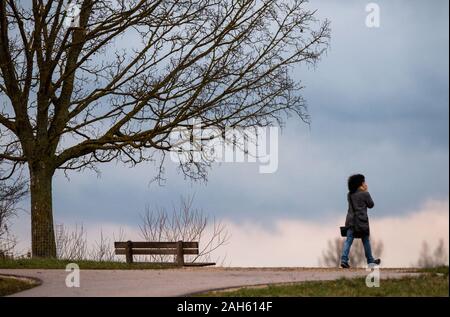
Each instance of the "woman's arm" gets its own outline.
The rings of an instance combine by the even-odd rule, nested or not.
[[[369,192],[366,192],[366,203],[368,208],[372,209],[374,207],[374,203],[372,198]]]

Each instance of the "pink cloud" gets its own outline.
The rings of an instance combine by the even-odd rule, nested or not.
[[[327,245],[327,241],[338,236],[338,227],[341,223],[342,219],[337,219],[324,223],[312,222],[297,220],[280,220],[275,223],[272,231],[249,222],[240,224],[229,222],[225,223],[231,235],[230,243],[217,252],[218,257],[226,255],[231,266],[255,266],[259,267],[274,266],[317,266],[319,258]],[[417,263],[423,241],[427,241],[432,248],[436,246],[440,239],[444,239],[444,243],[448,247],[449,225],[449,201],[429,201],[420,208],[406,216],[383,218],[372,217],[371,224],[371,231],[375,238],[384,242],[383,265],[387,267],[408,267]]]

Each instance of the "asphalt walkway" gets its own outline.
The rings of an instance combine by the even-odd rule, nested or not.
[[[66,297],[79,296],[142,296],[154,297],[169,296],[183,296],[204,291],[245,286],[308,281],[313,280],[332,280],[344,277],[348,278],[365,277],[369,272],[362,270],[321,269],[287,268],[266,268],[262,269],[236,268],[186,268],[182,269],[154,270],[80,270],[80,288],[70,288],[66,286],[66,278],[69,273],[63,270],[0,269],[0,275],[14,275],[35,278],[41,280],[42,284],[32,289],[15,294],[12,296],[62,296]],[[413,274],[406,271],[390,269],[386,270],[380,269],[381,283],[384,278],[398,278]]]

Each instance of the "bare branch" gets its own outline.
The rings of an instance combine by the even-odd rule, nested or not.
[[[220,222],[213,221],[212,226],[208,221],[208,217],[204,215],[202,211],[193,208],[193,196],[185,199],[181,198],[180,207],[174,207],[171,213],[163,208],[157,208],[153,210],[147,209],[146,213],[142,216],[142,225],[140,225],[141,235],[147,241],[154,242],[193,241],[200,241],[200,246],[199,255],[190,257],[189,261],[194,262],[200,260],[204,262],[208,261],[215,251],[226,244],[230,237],[224,225]],[[168,261],[170,256],[163,255],[149,257],[153,261],[164,262]]]

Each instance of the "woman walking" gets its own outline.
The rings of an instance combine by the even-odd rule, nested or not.
[[[371,249],[370,240],[370,229],[367,208],[371,209],[374,207],[374,203],[368,190],[368,186],[365,181],[365,176],[360,174],[349,176],[348,183],[349,192],[347,198],[349,205],[345,226],[347,229],[347,238],[344,244],[341,260],[341,268],[350,268],[349,261],[349,254],[354,238],[361,238],[364,246],[364,250],[368,265],[379,265],[382,261],[379,259],[374,259]]]

